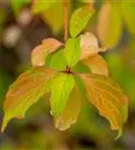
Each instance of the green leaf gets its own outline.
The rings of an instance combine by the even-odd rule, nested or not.
[[[4,104],[4,117],[1,130],[4,131],[5,127],[6,127],[8,122],[13,118],[20,118],[20,119],[24,117],[26,112],[30,106],[31,106],[38,101],[37,100],[45,94],[45,92],[48,92],[50,85],[52,81],[51,79],[56,75],[56,73],[55,71],[50,69],[46,69],[43,67],[38,67],[40,68],[35,68],[24,73],[20,75],[18,79],[11,85],[5,99]]]
[[[66,45],[64,52],[65,57],[67,61],[68,66],[71,67],[72,67],[76,65],[80,58],[81,51],[80,44],[80,38],[71,38],[67,40]]]
[[[74,77],[74,80],[78,87],[80,91],[82,98],[83,99],[85,100],[86,98],[86,93],[83,81],[81,80],[83,79],[79,78],[81,77],[76,75],[72,77]]]
[[[75,72],[85,73],[89,73],[90,71],[89,67],[85,65],[82,61],[79,61],[76,66],[72,68],[72,71]]]
[[[11,0],[11,6],[16,16],[18,15],[21,9],[25,4],[29,4],[30,2],[30,0]]]
[[[114,82],[111,78],[96,74],[92,74],[92,73],[88,75],[81,75],[81,77],[83,80],[87,93],[88,100],[97,108],[101,116],[105,117],[110,123],[111,125],[112,130],[118,130],[119,132],[117,138],[121,135],[122,131],[122,126],[125,122],[127,120],[128,108],[128,99],[121,89],[118,84]]]
[[[70,33],[72,37],[76,37],[86,26],[87,25],[90,18],[93,15],[94,11],[89,9],[88,7],[84,7],[80,8],[76,10],[75,11],[72,15],[70,23]]]
[[[38,14],[36,13],[41,13],[48,9],[49,8],[57,2],[57,0],[48,0],[46,1],[42,0],[38,1],[40,0],[34,0],[33,6],[32,9],[33,13]]]
[[[56,53],[52,58],[50,62],[49,67],[54,69],[61,70],[65,70],[67,65],[65,58],[63,54],[64,50],[62,49]]]
[[[56,118],[60,116],[60,115],[64,110],[66,106],[69,96],[74,86],[74,80],[72,75],[70,74],[60,73],[54,80],[51,87],[51,98],[50,100],[52,113],[55,118],[56,116]]]
[[[59,129],[60,130],[65,130],[69,128],[72,124],[76,123],[77,120],[80,112],[81,110],[81,99],[82,99],[79,88],[76,86],[75,86],[70,94],[69,98],[67,102],[67,104],[64,110],[60,116],[61,117],[56,118],[55,123],[55,127]]]
[[[129,3],[125,1],[122,1],[121,8],[122,8],[122,12],[124,19],[125,22],[130,33],[131,32],[133,34],[135,34],[135,26],[134,28],[135,22],[135,2],[134,1],[130,1]]]
[[[97,29],[98,35],[104,47],[111,48],[115,47],[118,43],[121,37],[122,31],[122,16],[121,18],[119,3],[111,3],[110,1],[106,1],[102,6],[99,14],[98,23]]]

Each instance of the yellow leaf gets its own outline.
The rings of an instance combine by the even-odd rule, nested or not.
[[[39,13],[40,13],[51,7],[57,3],[57,0],[50,0],[52,1],[48,0],[47,1],[45,0],[46,1],[42,0],[33,0],[32,8],[32,12],[36,14]]]
[[[131,1],[129,2],[125,1],[121,1],[121,8],[123,16],[123,18],[127,27],[128,31],[132,33],[133,34],[135,34],[135,26],[134,28],[135,22],[135,1]]]
[[[98,54],[96,54],[87,58],[82,61],[86,66],[88,66],[92,73],[96,73],[102,75],[108,76],[108,68],[107,63],[103,58],[103,57]]]
[[[63,4],[63,0],[57,0],[56,4],[51,7],[43,12],[42,13],[44,21],[50,26],[54,34],[56,34],[61,30],[64,25],[64,13]],[[70,14],[71,8],[70,1],[68,0],[68,7],[69,5],[68,9],[68,13]]]
[[[80,57],[81,60],[93,55],[99,53],[99,52],[103,52],[107,49],[101,48],[99,48],[98,41],[94,34],[88,32],[82,35],[81,36],[80,44],[81,46],[81,59]]]
[[[55,127],[59,129],[60,130],[65,130],[69,128],[72,124],[76,123],[77,120],[81,109],[81,95],[78,87],[76,86],[75,86],[72,91],[69,97],[69,99],[67,103],[66,107],[60,117],[56,118],[55,123]]]
[[[20,75],[18,79],[11,85],[5,99],[4,104],[4,117],[2,125],[2,133],[10,120],[13,118],[20,118],[20,119],[24,117],[26,112],[30,106],[37,102],[37,100],[41,97],[47,92],[48,92],[48,89],[51,83],[51,79],[56,75],[56,72],[55,71],[50,69],[46,69],[43,67],[38,67],[40,68],[35,68],[24,73]]]
[[[57,50],[57,49],[63,45],[61,42],[53,38],[50,38],[43,40],[41,45],[38,45],[37,48],[36,46],[32,52],[31,59],[33,67],[34,66],[44,66],[45,64],[45,60],[48,54],[53,52]]]
[[[119,137],[122,132],[122,126],[124,122],[125,122],[127,118],[128,100],[124,93],[123,92],[118,85],[109,78],[101,75],[95,74],[90,74],[88,75],[81,75],[81,79],[82,78],[87,92],[87,96],[89,100],[98,110],[100,115],[104,117],[110,122],[111,128],[113,130],[117,130],[119,131],[118,136]]]
[[[122,19],[119,9],[119,4],[117,3],[115,3],[108,1],[104,3],[101,8],[99,15],[98,24],[97,29],[98,35],[103,45],[108,48],[112,48],[112,47],[116,46],[120,39],[122,31]]]

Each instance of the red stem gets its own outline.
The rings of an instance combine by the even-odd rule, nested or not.
[[[68,0],[63,0],[64,16],[64,41],[66,41],[68,37],[68,3],[69,5]]]

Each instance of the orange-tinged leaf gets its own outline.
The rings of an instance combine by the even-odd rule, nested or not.
[[[103,52],[107,49],[103,48],[99,48],[98,41],[94,34],[88,32],[82,35],[81,36],[80,44],[81,46],[81,59],[80,57],[81,60],[93,55],[99,53],[99,52]]]
[[[117,139],[121,134],[122,132],[122,126],[124,122],[125,122],[127,118],[128,100],[124,93],[123,92],[120,88],[111,78],[96,74],[90,74],[88,75],[81,75],[81,79],[82,78],[87,92],[87,96],[89,100],[98,110],[100,115],[104,117],[110,122],[111,128],[113,130],[117,130],[119,131]]]
[[[4,131],[5,127],[6,127],[8,122],[13,118],[22,118],[24,117],[26,112],[30,106],[37,102],[37,100],[45,94],[48,90],[52,80],[51,80],[56,74],[56,72],[55,71],[50,69],[45,69],[44,67],[40,67],[38,68],[34,68],[20,75],[18,79],[11,85],[5,99],[4,104],[4,117],[1,130]]]
[[[86,47],[84,46],[89,47],[90,47],[90,46],[98,48],[98,41],[95,35],[89,32],[84,33],[86,34],[81,35],[81,47]]]
[[[78,87],[76,86],[75,86],[72,91],[69,97],[69,99],[67,103],[66,107],[63,112],[60,116],[61,117],[56,118],[55,123],[55,127],[62,131],[67,129],[77,121],[81,108],[81,95]]]
[[[103,57],[98,54],[96,54],[94,55],[89,57],[81,61],[87,66],[88,66],[92,73],[96,73],[102,75],[108,76],[108,68],[107,63],[103,58]]]
[[[48,55],[49,54],[55,51],[64,44],[61,43],[61,42],[53,38],[49,38],[44,40],[43,40],[41,45],[38,46],[34,48],[33,52],[32,50],[31,62],[32,60],[32,65],[35,66],[41,66],[45,65],[45,60]]]
[[[120,8],[119,3],[115,2],[107,1],[102,5],[99,15],[97,30],[98,35],[102,43],[105,47],[110,48],[115,47],[118,43],[120,39],[122,31],[122,19],[119,9],[120,11]]]

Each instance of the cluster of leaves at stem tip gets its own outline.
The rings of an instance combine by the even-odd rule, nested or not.
[[[101,55],[97,54],[100,52],[104,52],[108,49],[104,48],[99,48],[98,41],[94,34],[87,32],[83,34],[80,34],[87,25],[89,20],[92,16],[94,14],[94,10],[89,7],[85,6],[74,11],[72,15],[69,23],[69,27],[70,37],[66,40],[65,44],[53,38],[44,39],[41,44],[34,48],[32,52],[31,59],[33,67],[27,71],[21,74],[18,78],[10,87],[5,99],[4,104],[4,116],[1,130],[4,131],[7,124],[12,118],[18,118],[20,119],[24,117],[28,108],[38,101],[42,97],[46,94],[50,92],[50,99],[51,113],[54,118],[55,127],[60,130],[64,130],[69,128],[73,124],[77,121],[79,114],[81,110],[82,101],[85,100],[85,96],[97,109],[100,115],[106,118],[110,122],[111,130],[117,130],[118,134],[117,139],[121,134],[123,125],[127,119],[128,109],[128,100],[126,96],[121,89],[118,84],[113,81],[109,76],[107,64]],[[33,8],[36,13],[43,7],[36,1],[34,4]],[[53,4],[54,3],[49,3],[48,7]]]

